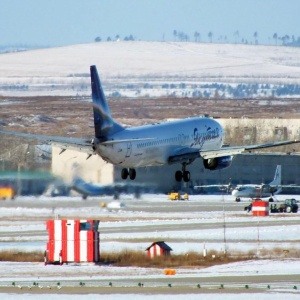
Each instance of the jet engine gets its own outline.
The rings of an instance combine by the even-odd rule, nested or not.
[[[211,170],[217,170],[226,168],[230,166],[232,161],[232,156],[222,156],[224,157],[219,157],[208,159],[203,159],[203,163],[205,168]]]

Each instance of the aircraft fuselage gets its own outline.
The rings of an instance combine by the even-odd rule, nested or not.
[[[262,189],[262,191],[259,186],[258,188],[256,185],[246,185],[238,187],[232,191],[232,195],[236,198],[262,198],[269,197],[273,195],[277,194],[281,191],[281,187],[273,187],[267,186]]]
[[[215,120],[208,118],[190,118],[182,120],[173,121],[125,129],[109,137],[108,141],[112,140],[121,141],[117,143],[107,144],[100,143],[96,145],[96,153],[105,160],[113,164],[129,168],[148,166],[156,166],[163,165],[168,163],[168,158],[179,151],[184,151],[185,149],[194,150],[218,149],[222,147],[224,139],[224,132],[222,126]]]

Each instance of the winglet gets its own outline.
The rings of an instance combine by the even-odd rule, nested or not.
[[[121,125],[117,124],[113,119],[111,115],[109,107],[103,91],[99,76],[95,65],[91,65],[90,68],[91,84],[93,104],[95,135],[96,137],[101,139],[106,138],[110,135],[115,133],[120,130],[125,129]]]

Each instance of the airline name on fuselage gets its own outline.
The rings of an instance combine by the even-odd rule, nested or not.
[[[211,129],[210,126],[207,130],[207,132],[199,133],[198,127],[194,129],[193,140],[194,140],[192,144],[191,143],[191,147],[199,145],[201,149],[206,140],[207,141],[212,140],[218,138],[219,138],[220,134],[219,132],[219,128]]]

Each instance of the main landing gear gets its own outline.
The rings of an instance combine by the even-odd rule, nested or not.
[[[186,164],[182,164],[182,171],[178,170],[175,174],[175,178],[177,182],[181,182],[183,178],[184,183],[185,182],[189,182],[190,180],[190,172],[188,171],[186,171]]]
[[[121,178],[124,179],[124,180],[128,178],[128,175],[130,179],[133,180],[136,178],[136,170],[131,168],[127,169],[128,168],[123,168],[121,172]]]

